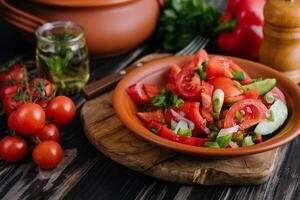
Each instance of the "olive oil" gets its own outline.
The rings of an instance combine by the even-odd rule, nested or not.
[[[82,31],[74,31],[74,25],[73,23],[68,25],[60,24],[64,22],[58,22],[60,26],[63,26],[63,30],[60,31],[46,32],[47,34],[42,36],[38,41],[38,45],[36,51],[36,60],[39,77],[40,76],[44,77],[55,84],[59,92],[64,94],[69,95],[73,94],[77,92],[86,84],[90,77],[88,52],[83,35]],[[71,26],[73,29],[69,30]]]

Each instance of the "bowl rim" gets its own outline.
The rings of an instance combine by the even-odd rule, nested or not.
[[[276,135],[262,143],[247,147],[243,147],[235,149],[229,148],[218,148],[198,147],[179,143],[166,139],[154,134],[145,127],[144,126],[141,121],[135,121],[126,114],[126,106],[120,102],[125,95],[127,95],[127,86],[131,79],[136,78],[136,75],[147,69],[153,69],[153,73],[159,70],[159,63],[170,61],[170,65],[174,63],[174,60],[178,60],[185,61],[192,60],[193,56],[171,56],[169,57],[160,59],[147,63],[142,67],[137,68],[129,72],[118,84],[114,91],[113,98],[113,107],[118,117],[125,126],[138,136],[143,138],[148,141],[162,147],[186,154],[198,156],[221,157],[231,157],[254,154],[270,150],[276,148],[289,142],[300,134],[300,108],[298,109],[298,113],[294,111],[293,112],[289,111],[289,117],[287,122],[291,120],[293,115],[298,115],[299,118],[292,120],[294,121],[298,119],[297,123],[294,124],[293,131],[289,131],[282,135],[279,134],[283,131],[279,131]],[[221,55],[216,55],[210,54],[210,56],[222,56],[245,63],[244,65],[250,64],[255,65],[265,71],[269,72],[284,81],[287,86],[294,91],[298,91],[294,95],[293,101],[300,100],[300,90],[298,86],[287,77],[281,73],[273,69],[262,64],[240,58]]]

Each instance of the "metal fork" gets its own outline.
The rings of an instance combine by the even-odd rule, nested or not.
[[[122,61],[121,64],[117,68],[118,71],[113,73],[82,88],[81,92],[86,99],[91,99],[98,96],[108,90],[111,89],[116,86],[116,85],[122,78],[125,75],[129,72],[137,67],[139,67],[143,66],[143,63],[153,59],[154,55],[156,58],[158,54],[150,54],[143,57],[130,66],[125,69],[124,68],[130,64],[141,52],[140,50],[138,55],[137,53],[134,54],[130,58],[130,60],[127,60],[125,64]],[[209,40],[208,38],[205,38],[201,36],[196,36],[186,47],[176,53],[175,55],[188,55],[195,54],[199,49],[203,48],[208,44]],[[159,57],[165,57],[171,55],[169,54],[164,54]]]

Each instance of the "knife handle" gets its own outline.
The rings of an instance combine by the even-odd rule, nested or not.
[[[118,72],[115,72],[96,81],[87,85],[81,89],[81,94],[88,100],[89,100],[98,96],[101,94],[114,88],[117,84],[127,73],[136,68],[139,64],[135,64],[130,66],[125,69]]]

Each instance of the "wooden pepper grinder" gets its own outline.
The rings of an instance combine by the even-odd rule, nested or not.
[[[259,57],[259,61],[262,63],[272,67],[286,74],[290,78],[294,81],[298,83],[300,82],[300,0],[268,0],[265,6],[264,11],[265,22],[263,30],[264,36],[264,40],[260,48]]]

